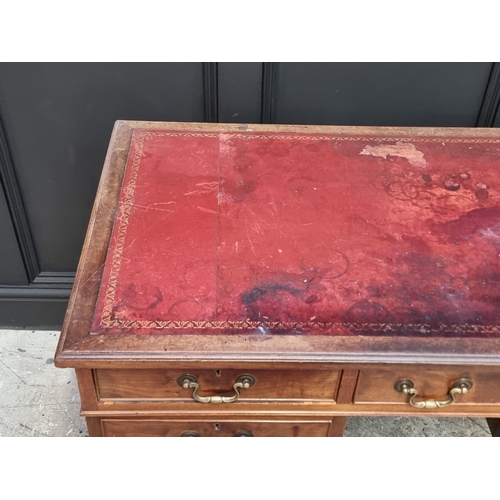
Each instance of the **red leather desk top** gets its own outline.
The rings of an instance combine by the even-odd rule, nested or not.
[[[280,334],[446,336],[500,337],[500,140],[492,138],[391,137],[268,133],[230,133],[135,130],[93,323],[93,333],[182,334]]]

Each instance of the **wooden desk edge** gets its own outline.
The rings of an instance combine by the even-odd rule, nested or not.
[[[268,336],[264,338],[239,336],[103,335],[90,335],[90,325],[98,295],[100,281],[105,260],[132,135],[134,129],[235,132],[277,132],[343,134],[364,134],[430,137],[434,135],[500,138],[500,129],[401,127],[352,127],[299,125],[216,124],[197,123],[117,121],[114,127],[84,245],[55,357],[56,366],[65,367],[76,366],[85,367],[114,360],[118,356],[127,358],[133,365],[144,360],[162,362],[203,359],[233,361],[272,362],[279,352],[279,361],[346,363],[406,363],[500,365],[500,338],[404,338],[388,337]]]

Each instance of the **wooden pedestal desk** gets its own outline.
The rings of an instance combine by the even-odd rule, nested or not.
[[[75,367],[90,436],[342,436],[346,417],[354,415],[487,416],[494,435],[500,411],[500,129],[382,128],[131,122],[121,120],[114,129],[55,360],[57,367]]]

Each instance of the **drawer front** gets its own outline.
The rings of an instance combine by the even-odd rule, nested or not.
[[[283,422],[255,420],[241,421],[228,420],[216,421],[186,420],[182,421],[177,420],[157,420],[107,419],[101,419],[103,436],[112,437],[238,437],[327,437],[329,432],[331,421],[289,421]]]
[[[426,366],[402,366],[380,369],[371,369],[361,370],[354,398],[354,402],[358,404],[373,404],[382,403],[392,405],[409,406],[410,395],[396,391],[395,386],[399,381],[408,380],[412,382],[414,387],[418,392],[414,399],[414,403],[431,400],[440,402],[450,400],[450,390],[455,382],[465,379],[472,381],[472,388],[464,394],[456,393],[456,401],[450,406],[485,405],[495,405],[500,404],[500,371],[496,369],[461,367],[437,368]]]
[[[250,402],[293,400],[318,400],[335,401],[340,375],[340,371],[316,370],[305,370],[295,371],[281,370],[195,369],[191,368],[186,370],[140,369],[135,370],[125,369],[97,369],[93,372],[99,400],[128,401],[134,400],[141,401],[176,400],[193,401],[193,388],[184,388],[177,382],[182,376],[188,374],[195,378],[199,386],[197,393],[200,397],[215,396],[233,397],[236,393],[233,387],[238,377],[247,373],[255,377],[255,382],[251,387],[238,389],[240,393],[239,401]]]

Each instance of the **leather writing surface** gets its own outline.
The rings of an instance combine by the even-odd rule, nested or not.
[[[461,336],[500,336],[500,210],[497,174],[500,163],[500,140],[492,138],[404,137],[270,133],[179,132],[135,130],[93,324],[94,333],[217,334],[239,333],[272,334]]]

